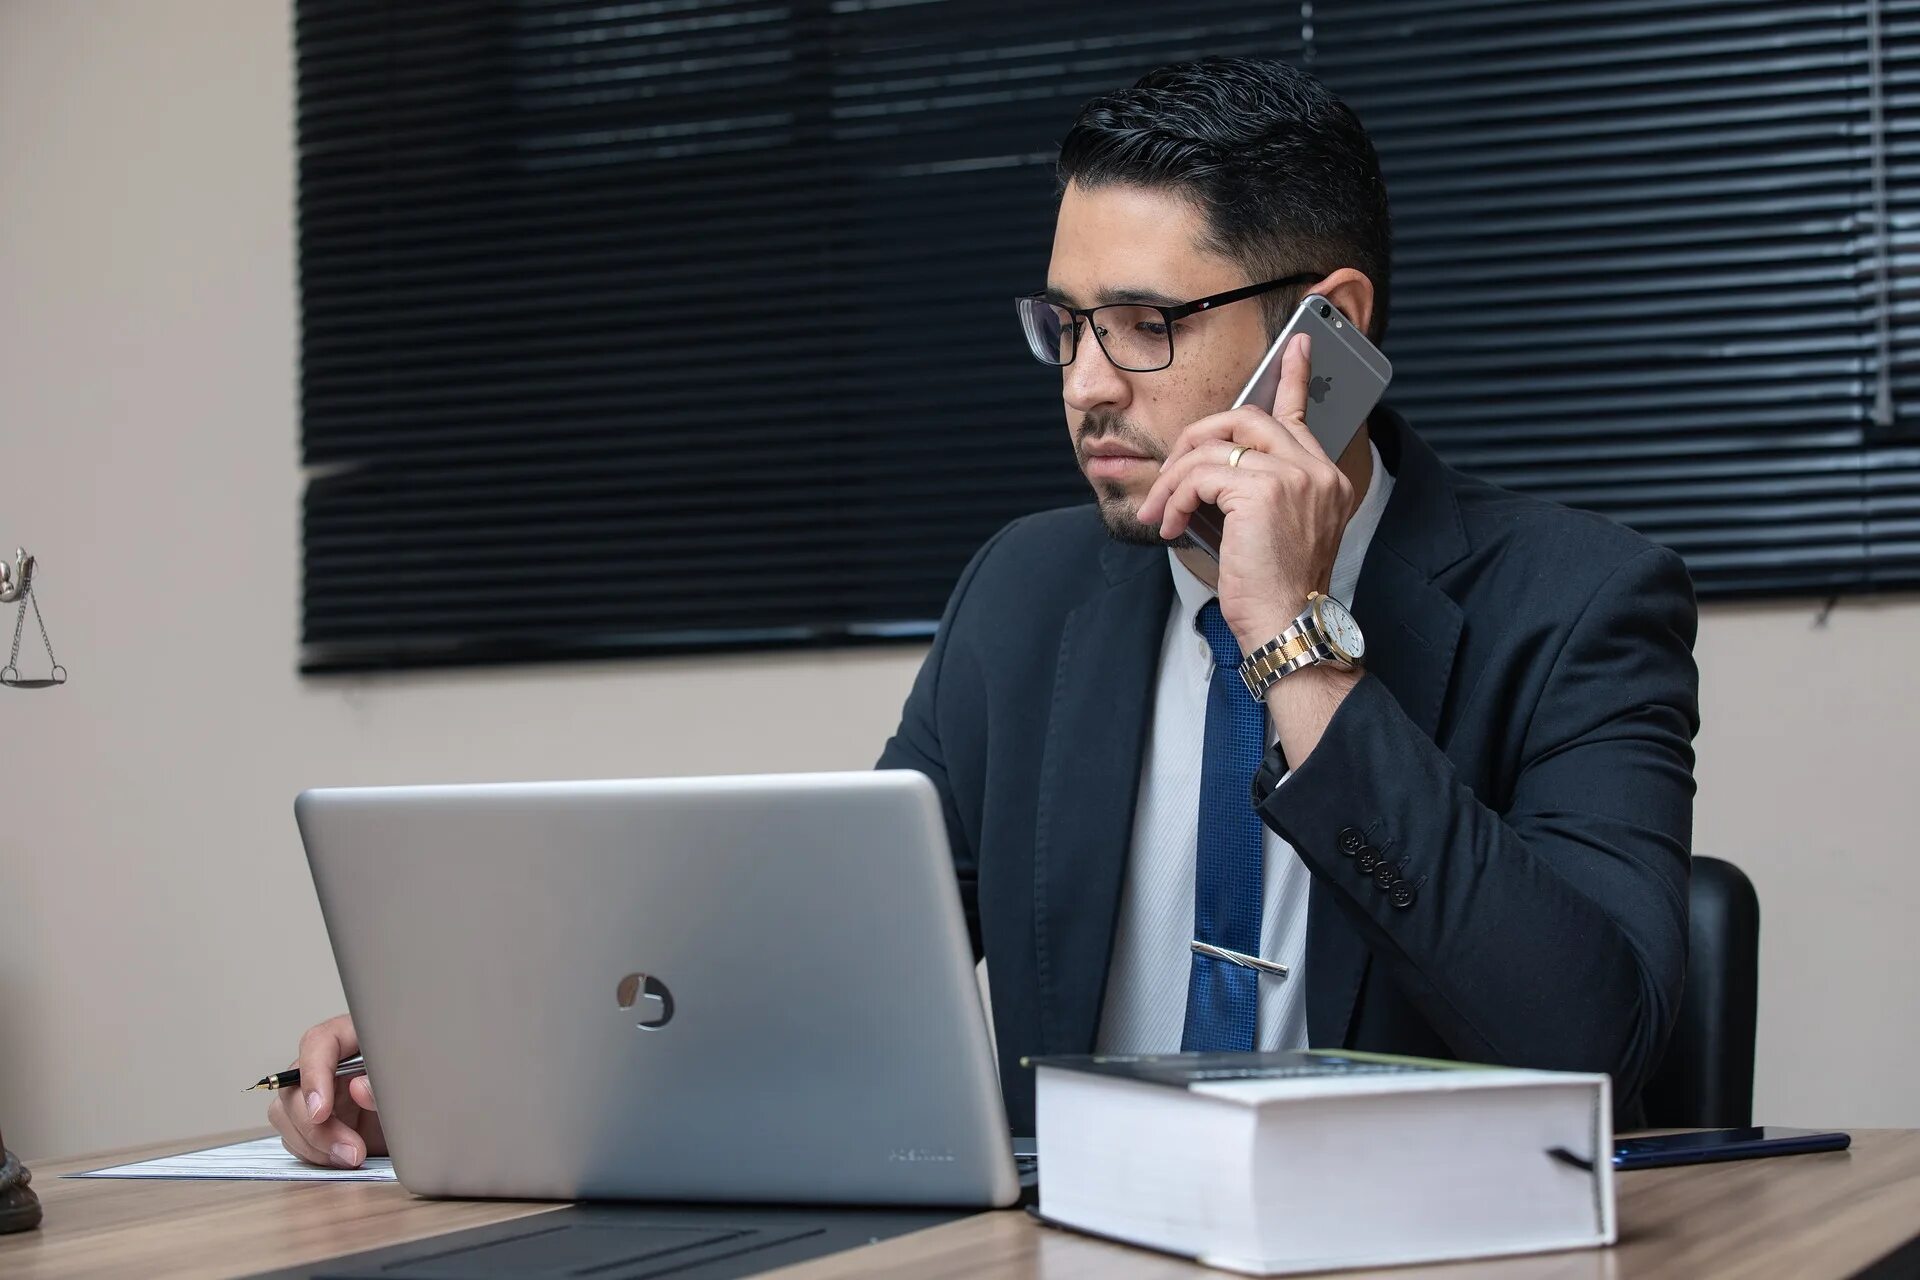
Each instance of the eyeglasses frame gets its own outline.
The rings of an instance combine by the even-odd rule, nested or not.
[[[1298,273],[1262,283],[1244,286],[1172,306],[1127,302],[1103,304],[1086,308],[1067,307],[1046,297],[1045,290],[1015,298],[1017,315],[1024,303],[1044,302],[1066,312],[1077,321],[1084,320],[1091,327],[1103,353],[1116,369],[1128,372],[1155,372],[1170,368],[1176,355],[1171,326],[1179,320],[1284,287],[1316,282],[1324,278],[1327,273],[1314,271]],[[1131,307],[1151,309],[1159,312],[1168,328],[1167,339],[1168,358],[1164,364],[1141,370],[1120,364],[1107,349],[1094,324],[1094,315],[1101,309]],[[1048,368],[1067,368],[1077,358],[1080,344],[1078,324],[1074,327],[1073,350],[1068,359],[1057,364],[1042,359],[1033,349],[1031,339],[1027,345],[1037,362]]]

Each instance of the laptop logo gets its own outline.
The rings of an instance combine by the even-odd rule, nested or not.
[[[618,985],[616,995],[619,1008],[636,1014],[636,1025],[641,1029],[660,1029],[670,1021],[674,1012],[673,998],[665,984],[655,976],[636,972],[623,976]]]

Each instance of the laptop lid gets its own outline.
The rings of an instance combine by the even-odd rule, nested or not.
[[[421,1195],[923,1205],[1008,1205],[1018,1195],[1003,1107],[936,791],[918,772],[883,772],[306,790],[294,806],[342,981],[380,1099],[382,1122],[401,1182]]]

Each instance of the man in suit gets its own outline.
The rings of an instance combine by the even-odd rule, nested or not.
[[[1696,694],[1692,587],[1679,558],[1613,523],[1474,482],[1449,468],[1392,411],[1380,409],[1336,460],[1304,428],[1311,350],[1289,349],[1276,406],[1223,412],[1303,295],[1317,292],[1377,341],[1385,333],[1390,272],[1388,209],[1374,149],[1354,115],[1312,77],[1277,62],[1215,59],[1164,68],[1085,107],[1061,147],[1061,197],[1045,294],[1020,305],[1032,353],[1060,369],[1068,435],[1097,502],[1019,519],[989,540],[963,572],[880,767],[920,770],[938,786],[976,954],[986,959],[1009,1121],[1030,1134],[1034,1087],[1020,1057],[1040,1053],[1331,1046],[1614,1073],[1625,1117],[1664,1044],[1684,973]],[[336,1090],[331,1066],[359,1046],[346,1017],[310,1029],[299,1054],[312,1090],[276,1092],[268,1114],[296,1155],[348,1167],[383,1147],[370,1079]],[[1178,544],[1201,503],[1225,514],[1218,561]],[[1245,681],[1239,665],[1277,639],[1293,669]]]
[[[1031,1131],[1033,1082],[1022,1055],[1324,1046],[1613,1073],[1624,1120],[1663,1048],[1684,975],[1696,696],[1693,593],[1681,560],[1614,523],[1475,482],[1443,464],[1396,413],[1380,409],[1337,460],[1304,428],[1310,352],[1294,341],[1275,408],[1224,411],[1302,295],[1319,293],[1377,341],[1387,325],[1388,214],[1376,156],[1357,119],[1316,80],[1279,62],[1213,60],[1162,69],[1085,107],[1062,144],[1060,202],[1045,295],[1021,305],[1033,354],[1060,369],[1069,438],[1098,502],[1021,518],[997,533],[965,568],[880,766],[921,770],[939,787],[976,953],[986,959],[1004,1090],[1015,1131]],[[1269,642],[1305,631],[1303,663],[1253,698],[1239,666]],[[1218,561],[1177,541],[1202,502],[1225,513]],[[1182,315],[1183,304],[1271,283],[1272,289]]]

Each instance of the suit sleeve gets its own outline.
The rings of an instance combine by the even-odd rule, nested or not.
[[[1668,550],[1650,547],[1615,570],[1570,629],[1523,731],[1518,774],[1506,812],[1490,810],[1457,778],[1449,758],[1407,717],[1379,679],[1363,678],[1349,693],[1313,751],[1286,783],[1258,800],[1264,821],[1297,849],[1397,984],[1463,1060],[1613,1073],[1621,1098],[1635,1096],[1659,1060],[1678,1003],[1686,961],[1688,864],[1694,791],[1692,739],[1698,727],[1697,673],[1691,651],[1698,620],[1691,584],[1681,560]],[[1387,870],[1361,873],[1370,851]]]
[[[939,793],[958,885],[976,961],[983,955],[978,900],[978,853],[949,780],[940,733],[943,671],[947,666],[956,630],[967,627],[962,612],[969,592],[981,568],[1001,540],[1020,522],[1004,527],[984,544],[964,569],[948,601],[933,642],[905,702],[897,731],[887,742],[875,768],[916,770],[930,779]]]

